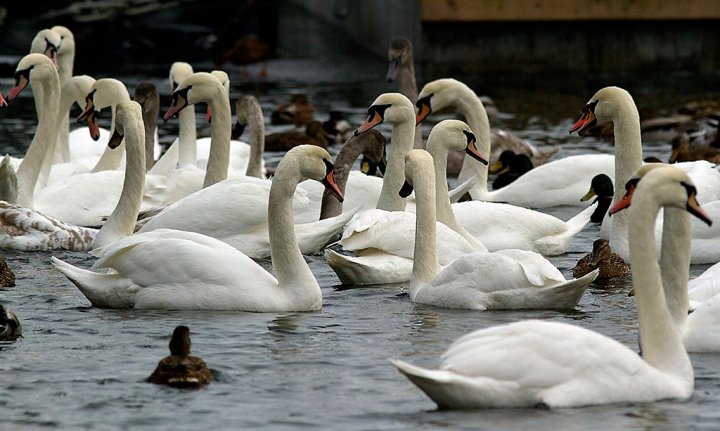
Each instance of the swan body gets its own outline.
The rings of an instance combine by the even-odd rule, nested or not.
[[[198,233],[163,229],[122,238],[98,250],[100,257],[92,268],[110,270],[102,273],[80,269],[54,258],[52,263],[75,284],[94,306],[116,308],[193,309],[239,310],[261,312],[306,311],[321,309],[322,294],[316,279],[304,259],[295,241],[291,210],[291,203],[296,185],[305,178],[326,182],[341,197],[334,183],[331,159],[327,151],[314,146],[291,149],[279,164],[272,187],[269,212],[271,253],[277,279],[250,258],[224,242]]]
[[[0,201],[0,248],[7,249],[30,251],[63,249],[73,251],[85,251],[90,250],[98,230],[69,224],[43,214],[18,205]]]
[[[555,408],[629,402],[648,402],[664,399],[686,399],[692,396],[694,385],[693,368],[682,342],[680,332],[668,309],[654,245],[653,227],[655,218],[661,206],[685,209],[691,197],[682,182],[691,183],[681,172],[681,181],[661,175],[639,185],[636,196],[640,198],[631,209],[633,283],[636,291],[642,356],[616,341],[595,332],[566,323],[529,320],[478,330],[457,339],[442,356],[440,368],[436,370],[426,369],[397,360],[391,361],[395,367],[442,408],[532,407],[540,405]]]
[[[461,182],[472,176],[478,176],[478,182],[469,190],[474,200],[501,202],[528,208],[544,208],[561,205],[580,206],[579,197],[586,193],[584,189],[591,181],[594,175],[602,173],[612,176],[614,168],[614,159],[612,155],[595,154],[573,156],[553,161],[534,168],[510,184],[498,190],[489,191],[487,185],[488,169],[474,160],[466,160],[458,178]],[[480,100],[474,92],[462,82],[452,79],[439,79],[425,85],[418,96],[418,121],[422,121],[430,113],[453,105],[464,115],[473,131],[478,134],[478,147],[481,152],[490,148],[490,129],[487,114]]]

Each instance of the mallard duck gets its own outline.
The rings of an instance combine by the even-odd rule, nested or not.
[[[4,258],[0,257],[0,287],[15,287],[15,276],[13,272],[8,265]]]
[[[613,198],[614,193],[614,189],[612,181],[609,176],[602,174],[597,174],[591,181],[591,185],[589,190],[580,200],[583,202],[595,197],[598,204],[596,209],[591,216],[590,221],[594,223],[602,223],[603,219],[609,208]]]
[[[497,161],[491,165],[489,169],[490,173],[498,174],[492,185],[493,189],[499,189],[511,183],[534,167],[531,158],[524,154],[517,154],[511,150],[505,150],[500,155]]]
[[[293,124],[297,126],[301,126],[306,125],[314,121],[314,116],[315,108],[309,101],[306,95],[302,94],[296,94],[291,97],[290,102],[280,106],[271,113],[271,124],[274,125]]]
[[[718,140],[717,133],[711,134],[707,139],[703,140],[699,138],[695,139],[686,133],[681,133],[672,140],[672,148],[671,155],[669,159],[669,163],[684,162],[688,161],[705,160],[714,163],[720,163],[720,143]]]
[[[12,341],[22,336],[22,328],[18,318],[14,313],[1,304],[0,305],[0,341]]]
[[[313,121],[306,126],[304,133],[294,131],[269,134],[265,136],[265,151],[287,151],[300,145],[315,145],[327,149],[328,143],[321,123],[317,121]]]
[[[188,326],[176,326],[169,344],[171,355],[166,357],[159,362],[155,370],[147,380],[149,383],[160,384],[182,388],[195,388],[203,386],[209,383],[213,378],[212,372],[207,367],[204,361],[200,357],[190,356],[191,344]]]
[[[620,256],[612,252],[608,240],[604,239],[596,239],[593,244],[593,250],[580,259],[573,270],[573,276],[577,278],[582,276],[596,269],[600,270],[598,278],[626,277],[631,274],[630,268]]]

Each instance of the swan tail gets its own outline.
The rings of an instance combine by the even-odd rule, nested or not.
[[[350,220],[363,206],[358,206],[352,210],[339,215],[314,222],[302,224],[297,224],[295,228],[298,244],[303,254],[313,254],[318,252],[324,248],[328,243],[339,238],[343,228]]]
[[[535,241],[536,248],[541,255],[549,256],[553,256],[562,254],[566,252],[575,235],[581,231],[589,222],[598,203],[591,205],[570,219],[565,223],[566,229],[558,234],[540,238]]]
[[[449,191],[449,196],[451,203],[455,203],[459,201],[465,194],[469,192],[472,187],[477,183],[478,179],[478,175],[473,175],[462,183],[457,186]]]
[[[550,301],[554,306],[551,308],[566,309],[572,309],[577,305],[590,284],[599,276],[599,269],[596,269],[582,277],[569,280],[547,288],[549,293]]]
[[[137,287],[128,279],[116,273],[98,273],[80,268],[74,266],[55,257],[51,257],[53,266],[65,275],[95,307],[102,308],[132,308],[134,305]]]
[[[495,291],[488,295],[488,309],[561,309],[565,310],[574,308],[578,303],[589,285],[600,274],[597,269],[580,278],[568,280],[551,285],[539,287],[535,286],[521,289],[510,289]]]

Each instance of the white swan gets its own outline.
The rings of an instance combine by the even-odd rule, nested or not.
[[[440,370],[425,369],[395,359],[393,364],[442,408],[528,407],[542,405],[555,408],[626,402],[649,402],[668,398],[686,399],[692,396],[694,385],[693,369],[672,316],[668,310],[655,249],[653,228],[656,215],[662,206],[682,209],[695,204],[683,183],[690,183],[688,176],[679,172],[681,180],[660,175],[648,176],[639,184],[631,214],[633,284],[636,291],[642,357],[617,341],[592,331],[565,323],[529,320],[474,331],[456,340],[443,355]]]
[[[487,185],[488,169],[474,160],[465,160],[458,179],[461,183],[474,175],[479,179],[469,191],[474,200],[501,202],[528,208],[543,208],[561,205],[579,206],[584,204],[578,198],[586,193],[586,186],[596,174],[604,173],[612,177],[615,159],[610,155],[599,154],[572,156],[546,163],[531,170],[507,186],[497,190],[489,191]],[[473,131],[477,134],[479,148],[490,148],[490,130],[488,117],[483,104],[474,92],[462,82],[452,79],[441,79],[425,84],[419,95],[417,121],[421,122],[431,113],[450,106],[455,107],[463,114]]]
[[[145,233],[160,229],[174,229],[201,233],[224,241],[251,257],[258,258],[267,257],[270,253],[268,203],[271,193],[271,181],[252,177],[241,177],[220,181],[187,196],[164,209],[143,225],[139,232]],[[212,132],[218,148],[212,151],[221,152],[227,164],[230,127],[229,102],[219,81],[211,75],[202,72],[185,79],[173,95],[173,105],[164,117],[169,118],[185,106],[203,101],[210,102],[213,111]],[[293,199],[294,212],[314,211],[314,222],[295,225],[301,252],[306,253],[316,252],[331,240],[354,213],[353,211],[329,219],[318,221],[319,209],[310,208],[310,202],[305,191],[299,188]],[[207,176],[218,170],[209,166]],[[258,103],[252,98],[253,104]],[[196,216],[204,213],[203,217]]]
[[[144,138],[143,124],[140,107],[136,102],[126,101],[117,104],[116,128],[109,142],[110,147],[116,147],[126,135],[128,161],[123,182],[123,189],[116,207],[112,214],[99,232],[95,229],[80,227],[65,223],[36,211],[0,201],[0,248],[23,250],[44,250],[65,249],[73,251],[85,251],[108,244],[123,236],[132,235],[135,221],[142,200],[145,171]]]
[[[598,122],[612,121],[614,125],[615,147],[615,184],[624,185],[642,165],[642,148],[639,115],[631,95],[623,89],[616,87],[605,87],[597,92],[583,108],[583,114],[571,129],[580,133]],[[703,161],[677,163],[673,165],[687,172],[697,187],[700,199],[706,202],[712,202],[720,199],[720,174],[709,162]],[[611,248],[626,261],[629,256],[629,251],[626,213],[620,213],[615,217],[606,217],[601,228],[600,236],[610,241]],[[692,255],[692,263],[716,262],[720,259],[720,247],[710,244],[708,251],[704,243],[702,248],[693,246]],[[712,238],[719,234],[706,227],[701,227],[693,232],[693,238]],[[623,197],[624,190],[621,186],[615,188],[614,203]]]
[[[681,329],[684,345],[689,352],[720,352],[720,297],[713,288],[713,278],[717,277],[717,269],[711,268],[698,278],[693,287],[688,281],[690,257],[692,224],[690,215],[685,211],[674,208],[665,208],[662,223],[656,224],[655,230],[656,240],[662,230],[660,264],[665,293],[670,311],[677,324]],[[614,214],[631,205],[633,195],[638,185],[648,173],[656,170],[673,169],[666,164],[645,164],[627,184],[625,196],[610,210]],[[705,208],[703,212],[697,214],[697,219],[707,224],[711,224],[711,219],[719,214],[713,214]],[[688,192],[695,200],[696,189],[688,184]],[[693,304],[691,307],[688,299],[694,288],[699,290],[693,294]],[[688,211],[694,211],[695,206],[689,206]]]
[[[462,256],[441,270],[437,259],[435,205],[435,175],[432,156],[420,150],[411,150],[406,157],[406,175],[415,190],[417,206],[413,269],[409,289],[410,299],[415,302],[444,307],[481,310],[494,309],[567,308],[576,306],[588,286],[598,276],[598,271],[594,271],[582,278],[566,281],[560,272],[548,261],[535,253],[518,250],[507,250],[493,253],[477,252]],[[434,127],[457,133],[469,133],[469,127],[460,122],[464,128],[442,122]]]
[[[442,179],[446,177],[446,161],[450,151],[457,152],[463,151],[468,144],[461,139],[451,139],[442,135],[454,129],[447,127],[440,128],[434,127],[431,133],[440,135],[432,140],[428,139],[427,149],[434,158],[437,183],[437,219],[467,238],[472,237],[478,240],[491,252],[506,249],[517,249],[537,252],[543,255],[558,255],[566,252],[575,235],[586,226],[596,206],[588,207],[566,222],[548,214],[513,205],[493,202],[469,201],[449,205],[448,192]],[[477,149],[480,154],[488,154],[490,150],[488,139],[480,139]],[[488,135],[481,124],[479,131],[480,135]]]
[[[317,281],[304,259],[295,240],[291,210],[291,204],[296,185],[306,178],[324,182],[342,198],[334,183],[331,159],[326,150],[313,146],[300,146],[288,152],[278,166],[272,188],[269,211],[272,263],[277,279],[245,255],[223,242],[197,233],[169,230],[161,230],[124,238],[104,248],[104,254],[94,265],[95,269],[110,268],[110,273],[97,273],[75,267],[53,257],[53,264],[75,284],[94,306],[112,308],[199,309],[238,310],[262,312],[307,311],[320,309],[322,305],[322,294]]]

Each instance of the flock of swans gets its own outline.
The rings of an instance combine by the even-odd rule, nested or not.
[[[23,159],[5,157],[0,168],[0,247],[8,249],[89,251],[97,259],[89,270],[52,257],[52,265],[72,282],[93,306],[104,308],[233,310],[259,312],[312,311],[322,309],[323,293],[303,254],[324,252],[328,263],[343,283],[355,285],[406,283],[410,301],[433,306],[474,310],[573,309],[601,270],[595,268],[568,280],[546,257],[565,253],[573,239],[595,215],[596,206],[582,207],[581,199],[591,182],[595,194],[606,196],[597,177],[600,173],[616,183],[612,206],[603,220],[597,255],[610,256],[610,247],[631,264],[639,324],[641,355],[610,338],[571,324],[528,320],[480,330],[461,337],[443,354],[440,368],[434,371],[393,359],[394,366],[441,407],[458,408],[543,406],[564,407],[691,397],[695,383],[688,351],[720,351],[717,277],[715,268],[688,283],[689,264],[720,262],[720,232],[710,226],[720,210],[720,174],[711,163],[643,164],[639,116],[631,94],[618,87],[605,87],[592,96],[570,132],[581,132],[607,119],[614,123],[615,155],[579,155],[546,162],[500,190],[488,191],[488,162],[493,152],[489,117],[481,99],[466,84],[451,78],[429,82],[411,99],[400,93],[381,93],[368,108],[368,117],[333,160],[327,149],[303,144],[286,152],[270,180],[265,178],[263,114],[254,96],[241,97],[236,104],[237,124],[250,128],[250,143],[233,140],[229,77],[224,71],[196,72],[186,63],[174,63],[169,71],[173,101],[162,117],[167,122],[179,117],[179,137],[160,158],[155,135],[159,104],[155,88],[138,88],[133,101],[121,80],[72,75],[73,35],[66,27],[39,31],[28,54],[17,65],[14,85],[0,101],[2,107],[30,85],[39,119],[35,135]],[[373,128],[382,123],[393,126],[383,179],[350,170],[360,154],[385,165],[385,139]],[[467,120],[445,120],[435,125],[425,143],[417,126],[434,112],[452,106]],[[193,104],[207,104],[212,123],[210,139],[197,139]],[[172,356],[189,356],[189,330],[178,326],[171,342]],[[73,102],[81,106],[89,131],[69,132],[68,112]],[[566,222],[537,210],[560,205],[576,205],[578,213]],[[457,157],[464,155],[457,190],[447,190],[448,168]],[[99,127],[97,112],[110,107],[112,122],[109,132]],[[7,333],[18,318],[0,306],[1,327]],[[404,65],[396,46],[391,49],[391,71]],[[257,264],[256,259],[271,257],[272,272]],[[467,191],[473,200],[456,202]]]

